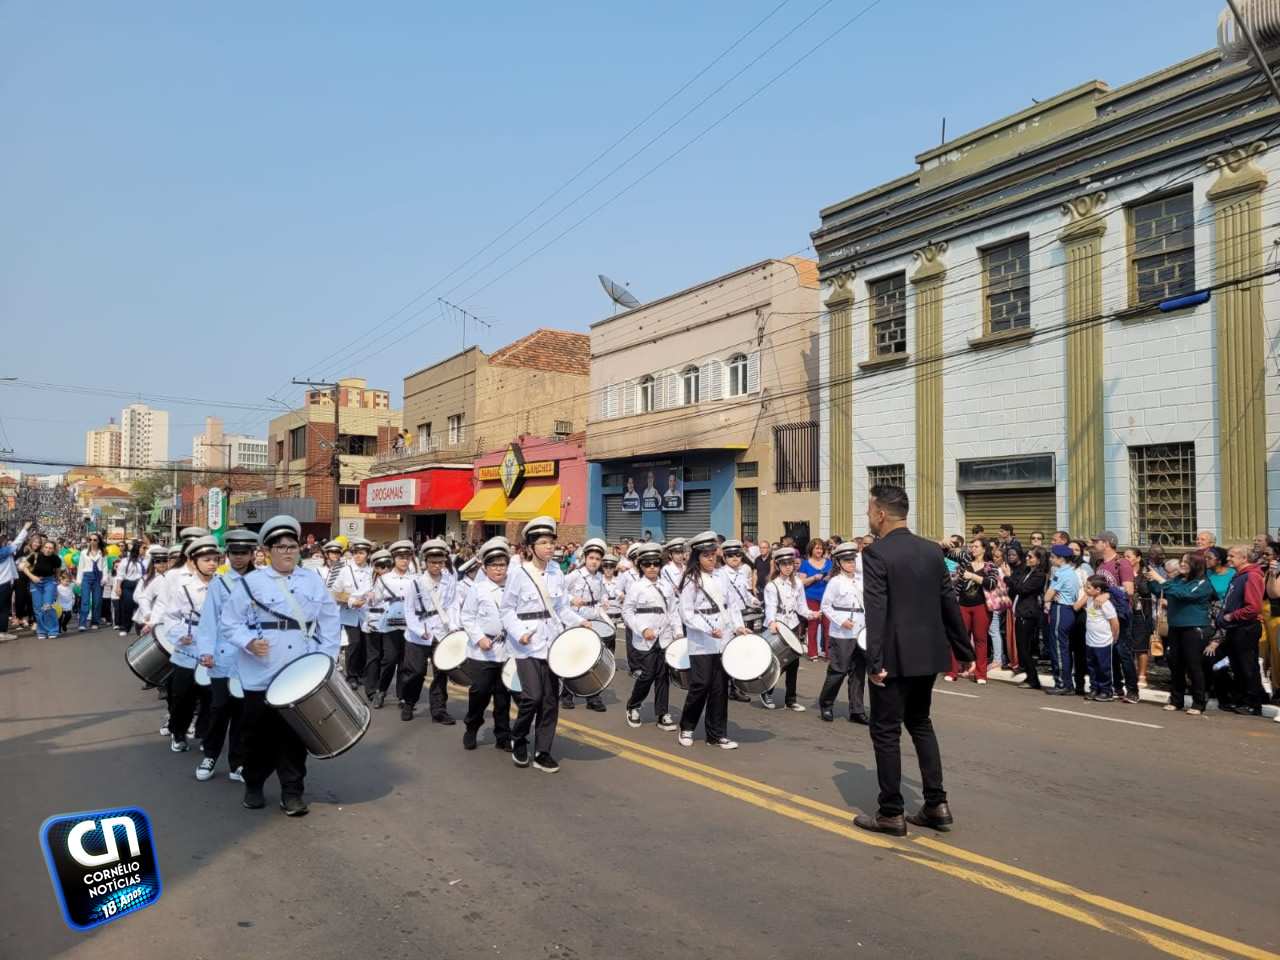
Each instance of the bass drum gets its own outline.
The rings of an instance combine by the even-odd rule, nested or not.
[[[765,630],[759,634],[769,645],[780,666],[784,668],[804,655],[806,649],[793,630],[779,621],[777,633]]]
[[[510,658],[504,664],[501,673],[501,678],[504,685],[508,691],[514,694],[520,694],[522,690],[516,667],[517,661],[515,658]]]
[[[468,669],[467,650],[468,637],[464,630],[458,629],[449,633],[435,645],[432,661],[435,670],[460,686],[471,687],[473,680]]]
[[[172,645],[165,639],[163,627],[158,627],[146,635],[136,638],[125,651],[125,659],[130,670],[143,682],[155,686],[162,686],[174,671],[170,658],[174,651]]]
[[[782,669],[770,645],[763,637],[752,634],[734,636],[726,645],[722,654],[722,663],[726,674],[733,680],[741,691],[750,695],[765,693],[776,686]]]
[[[596,632],[607,649],[613,654],[616,650],[616,642],[618,634],[618,629],[606,614],[600,617],[587,621],[586,625]]]
[[[266,693],[266,703],[279,711],[302,740],[310,755],[318,759],[326,759],[338,756],[353,747],[369,729],[371,713],[368,707],[346,683],[336,669],[336,662],[325,654],[317,652],[302,656],[285,666],[271,683]]]
[[[566,690],[573,695],[586,698],[596,696],[604,690],[612,680],[616,671],[615,659],[595,630],[588,627],[579,626],[566,629],[552,641],[548,651],[547,664],[552,673],[561,679]]]
[[[867,632],[865,626],[857,633],[856,641],[858,648],[865,652],[867,648]]]
[[[684,638],[677,638],[671,642],[665,650],[665,660],[668,667],[671,682],[681,689],[688,690],[691,682],[691,665],[688,649],[688,641]]]

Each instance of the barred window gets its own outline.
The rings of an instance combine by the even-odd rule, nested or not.
[[[1187,295],[1195,291],[1193,195],[1189,191],[1131,207],[1129,213],[1132,248],[1132,303],[1147,304]]]
[[[1193,544],[1197,530],[1196,507],[1196,477],[1194,443],[1173,443],[1129,447],[1130,474],[1131,532],[1136,545],[1143,546],[1158,544],[1168,547],[1183,547]]]
[[[748,539],[757,540],[759,536],[759,519],[758,490],[754,488],[743,488],[738,490],[741,524],[740,536],[744,540]]]
[[[742,461],[737,464],[736,474],[740,478],[755,478],[759,476],[759,461]]]
[[[819,489],[818,448],[819,424],[811,421],[788,424],[774,425],[773,432],[775,459],[775,488],[778,493],[812,491]]]
[[[706,482],[711,480],[711,469],[709,465],[700,465],[698,466],[686,466],[684,469],[684,478],[686,482]]]
[[[870,283],[872,330],[872,349],[874,358],[884,358],[906,353],[906,276],[903,272]]]
[[[905,464],[887,464],[883,465],[868,466],[868,489],[879,485],[890,485],[905,489]]]
[[[1030,298],[1029,237],[1023,237],[1003,245],[983,250],[983,267],[986,281],[985,300],[987,327],[988,333],[999,333],[1030,326]]]
[[[342,505],[359,505],[359,485],[339,485],[339,503]]]

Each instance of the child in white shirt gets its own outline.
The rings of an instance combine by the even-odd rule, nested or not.
[[[1118,638],[1119,623],[1116,611],[1111,601],[1108,582],[1101,575],[1093,575],[1086,580],[1085,593],[1086,630],[1085,634],[1090,690],[1085,699],[1103,702],[1112,701],[1112,647]]]
[[[59,629],[61,633],[65,633],[67,625],[71,617],[76,601],[72,576],[69,572],[64,571],[60,574],[56,590],[56,602],[62,611],[59,620]]]

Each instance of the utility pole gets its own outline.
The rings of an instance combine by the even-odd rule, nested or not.
[[[291,380],[294,385],[303,385],[318,389],[331,389],[333,397],[333,426],[334,430],[333,449],[330,466],[330,471],[332,478],[332,512],[330,538],[336,538],[340,533],[340,485],[341,481],[340,438],[340,418],[339,413],[340,385],[335,382],[305,380],[295,379]]]
[[[177,469],[178,461],[171,461],[172,469],[173,503],[171,511],[171,545],[177,543],[178,539],[178,517],[181,493],[178,483],[178,474]]]

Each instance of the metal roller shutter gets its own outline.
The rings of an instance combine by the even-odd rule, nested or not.
[[[665,538],[680,537],[689,538],[711,529],[711,490],[691,490],[685,489],[684,511],[665,513]]]
[[[626,537],[636,541],[642,534],[642,515],[638,512],[627,512],[622,509],[622,494],[604,495],[605,517],[605,538],[611,545]]]
[[[1008,523],[1013,526],[1016,539],[1026,547],[1030,545],[1030,533],[1034,530],[1043,531],[1046,544],[1056,527],[1056,491],[1051,488],[1018,491],[1014,490],[977,491],[964,493],[965,520],[963,534],[967,537],[974,524],[982,524],[988,539],[997,539],[999,525]]]

